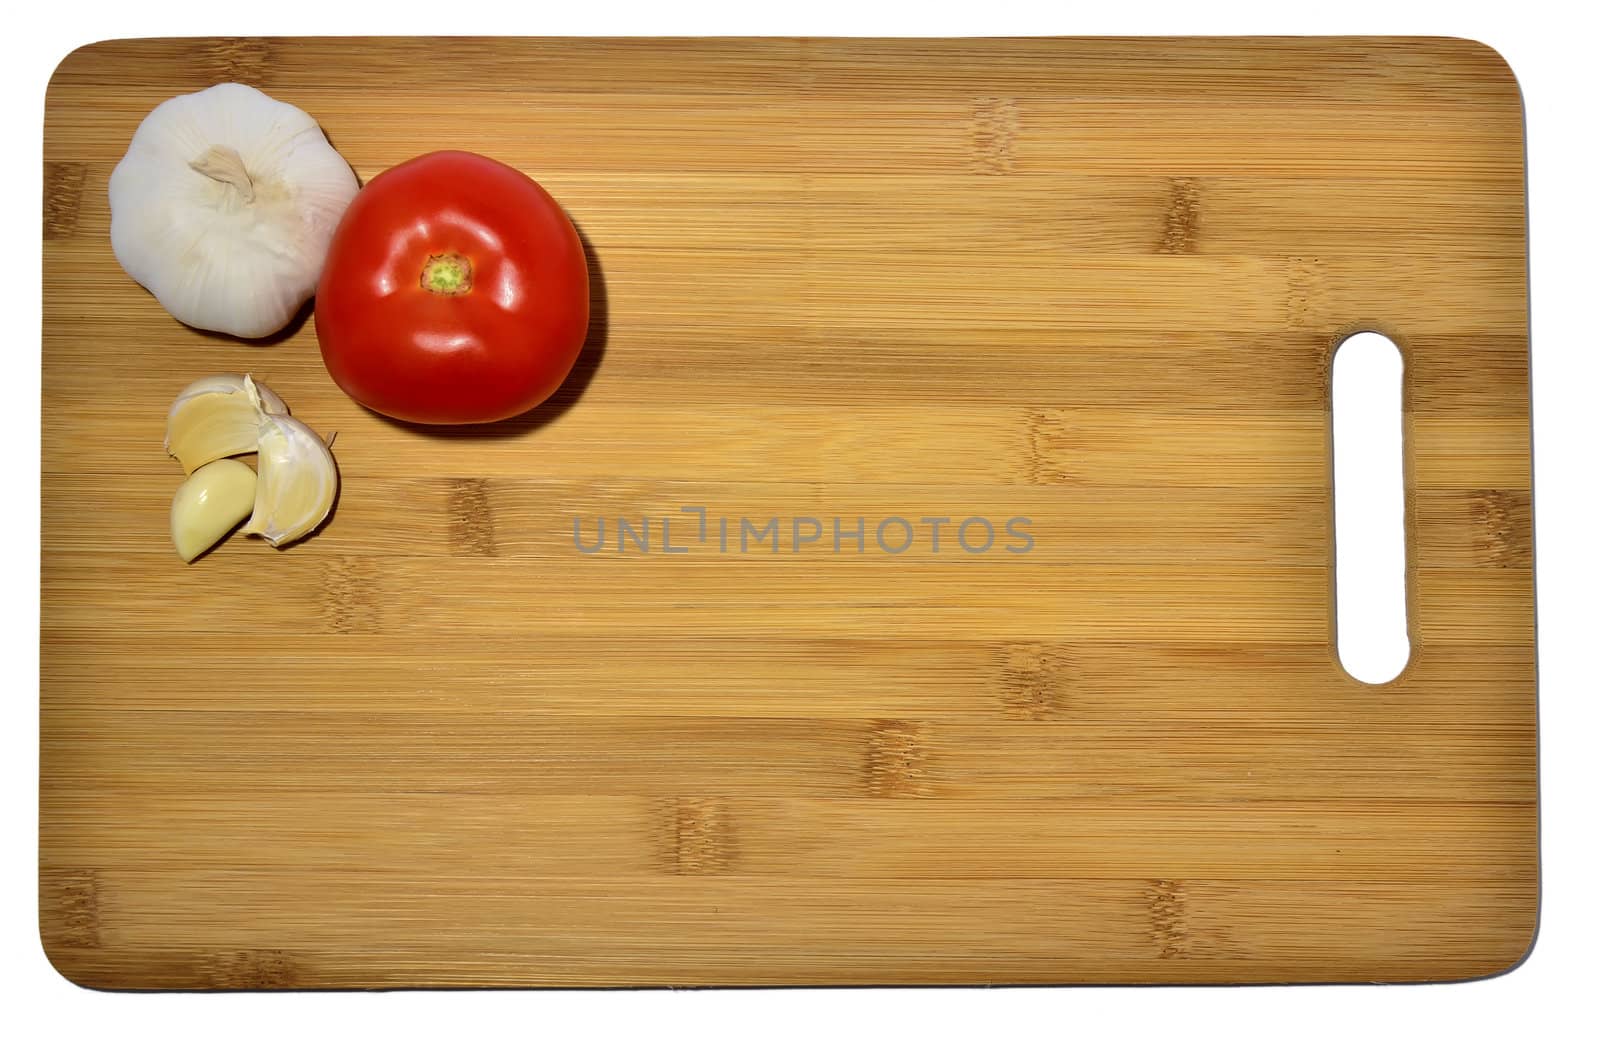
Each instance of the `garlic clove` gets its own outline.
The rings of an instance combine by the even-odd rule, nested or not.
[[[248,375],[220,374],[197,380],[182,391],[169,409],[165,447],[178,460],[188,474],[217,459],[256,451],[262,417],[269,414],[286,414],[287,406],[277,394]]]
[[[186,562],[191,562],[222,539],[226,534],[252,513],[257,491],[257,475],[249,466],[237,460],[223,459],[206,464],[184,481],[177,489],[171,506],[170,521],[172,538],[179,556]]]
[[[310,533],[327,518],[338,492],[338,468],[328,445],[305,424],[286,414],[268,414],[262,417],[258,441],[258,480],[254,509],[243,532],[265,538],[273,547],[282,547]]]
[[[284,328],[316,288],[333,230],[358,189],[357,177],[306,112],[245,85],[228,83],[167,100],[146,116],[110,177],[111,241],[115,256],[131,277],[148,289],[175,318],[193,327],[245,337],[264,337]]]

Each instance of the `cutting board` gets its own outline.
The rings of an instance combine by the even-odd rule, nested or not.
[[[44,128],[40,921],[46,953],[69,980],[101,988],[1103,983],[1454,980],[1507,970],[1528,950],[1538,917],[1535,692],[1523,123],[1514,77],[1487,47],[1449,39],[614,39],[105,41],[70,54],[49,83]],[[108,243],[107,178],[141,118],[162,99],[233,79],[310,111],[364,180],[426,150],[455,147],[499,157],[538,178],[576,218],[591,259],[594,325],[578,367],[557,397],[531,415],[492,427],[411,429],[354,406],[326,376],[307,314],[272,341],[242,342],[182,327],[119,269]],[[253,371],[336,446],[343,492],[325,530],[282,552],[238,535],[187,567],[168,542],[167,508],[182,474],[161,448],[167,404],[195,377]],[[1383,331],[1403,350],[1410,664],[1393,683],[1366,686],[1344,673],[1335,654],[1329,373],[1333,349],[1360,328]]]

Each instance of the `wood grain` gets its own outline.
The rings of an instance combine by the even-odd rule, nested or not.
[[[1539,902],[1523,119],[1514,77],[1486,47],[1447,39],[569,40],[109,40],[72,53],[49,82],[44,135],[40,926],[50,960],[76,983],[116,989],[281,989],[419,986],[1374,981],[1460,980],[1511,968],[1532,944]],[[410,429],[354,407],[326,377],[306,315],[273,341],[243,343],[181,327],[120,270],[109,249],[106,182],[139,120],[160,100],[234,78],[311,111],[362,177],[447,145],[495,155],[540,179],[576,218],[591,257],[595,327],[571,382],[540,411],[487,429]],[[190,568],[171,554],[165,513],[180,473],[160,449],[167,403],[193,377],[247,369],[268,380],[316,430],[336,433],[344,486],[331,524],[285,553],[233,538]],[[1386,331],[1404,350],[1411,665],[1388,686],[1358,685],[1334,657],[1328,370],[1338,341],[1361,328]],[[989,519],[1001,542],[976,554],[956,534],[973,517]],[[617,544],[617,520],[651,524],[652,552]],[[917,535],[896,555],[875,534],[893,517]],[[1032,549],[1005,552],[1010,517],[1027,517]],[[389,90],[425,64],[429,94]],[[740,527],[779,531],[741,548]]]

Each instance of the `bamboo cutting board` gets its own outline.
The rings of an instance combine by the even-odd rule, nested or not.
[[[1515,80],[1488,48],[1444,39],[924,40],[191,40],[105,41],[69,55],[46,93],[44,201],[40,923],[47,955],[74,982],[111,988],[1453,980],[1506,970],[1529,948],[1537,916],[1535,698],[1523,126]],[[532,416],[486,429],[407,429],[357,408],[329,381],[305,316],[275,341],[246,343],[183,328],[119,270],[108,244],[107,178],[141,118],[164,98],[226,80],[249,82],[312,113],[362,177],[447,146],[491,154],[536,176],[572,212],[591,252],[595,326],[568,387]],[[1333,646],[1329,361],[1338,340],[1361,327],[1386,331],[1404,350],[1411,664],[1393,684],[1366,687],[1342,673]],[[172,554],[166,510],[182,474],[161,449],[165,410],[182,385],[216,371],[254,371],[319,432],[336,432],[343,493],[327,529],[284,553],[236,536],[189,568]],[[958,548],[959,524],[981,516],[999,535],[987,551]],[[652,526],[651,552],[616,545],[618,519]],[[821,539],[793,550],[793,519],[816,519]],[[778,547],[738,539],[778,518]],[[1003,526],[1028,517],[1029,550]]]

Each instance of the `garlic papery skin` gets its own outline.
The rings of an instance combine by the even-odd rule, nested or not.
[[[173,543],[179,555],[186,563],[191,562],[215,544],[250,515],[254,507],[258,484],[256,473],[247,465],[237,460],[221,459],[203,466],[179,486],[172,502],[170,520]]]
[[[226,83],[161,103],[144,119],[110,178],[111,242],[117,261],[178,320],[193,327],[249,338],[266,337],[284,328],[315,290],[333,231],[358,188],[357,177],[307,113],[244,84]]]
[[[178,459],[187,475],[216,459],[257,451],[262,416],[288,413],[288,407],[274,391],[245,374],[219,374],[198,380],[184,389],[169,408],[165,445],[167,452]]]
[[[267,413],[262,419],[257,448],[258,481],[254,509],[243,532],[261,537],[278,549],[310,533],[329,515],[338,491],[338,470],[329,446],[306,425],[289,415]]]

